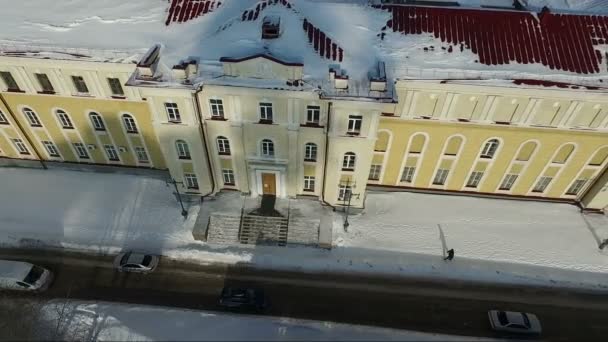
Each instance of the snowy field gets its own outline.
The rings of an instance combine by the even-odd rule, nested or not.
[[[172,190],[163,180],[142,176],[58,170],[0,168],[0,223],[0,244],[5,246],[56,247],[115,254],[124,249],[137,249],[173,258],[202,264],[223,263],[287,270],[318,272],[355,272],[434,279],[601,289],[608,290],[608,255],[599,253],[596,239],[608,238],[608,222],[604,216],[589,215],[586,222],[575,207],[569,205],[406,193],[369,193],[363,213],[350,217],[349,233],[343,233],[341,216],[336,215],[334,229],[336,247],[331,250],[302,247],[281,247],[213,246],[194,240],[191,233],[200,209],[200,201],[189,203],[189,217],[184,221]],[[442,226],[446,247],[455,249],[456,257],[451,263],[443,260],[444,249],[437,224]]]
[[[41,312],[42,326],[58,327],[57,335],[61,340],[72,341],[198,341],[204,340],[219,341],[282,341],[286,340],[321,341],[347,340],[352,341],[392,340],[401,341],[458,341],[481,340],[477,338],[435,334],[401,330],[286,318],[228,314],[138,305],[97,302],[65,302],[55,301],[44,306]],[[41,337],[48,338],[49,331],[43,331]]]

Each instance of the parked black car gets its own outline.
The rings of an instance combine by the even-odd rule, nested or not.
[[[219,302],[220,306],[228,308],[250,309],[260,312],[268,308],[268,302],[263,290],[252,288],[230,287],[228,286],[223,288]]]

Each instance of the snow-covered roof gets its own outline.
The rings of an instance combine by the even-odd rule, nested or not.
[[[480,79],[532,79],[577,84],[596,84],[608,76],[608,16],[560,14],[545,10],[538,13],[525,10],[501,10],[487,7],[488,0],[459,0],[461,7],[394,5],[381,5],[379,0],[110,0],[93,3],[83,0],[60,2],[52,0],[31,0],[8,5],[0,25],[0,54],[36,57],[86,58],[90,60],[117,62],[132,62],[142,57],[147,49],[159,42],[163,46],[161,59],[166,69],[192,57],[200,62],[199,75],[194,81],[218,80],[217,61],[265,54],[286,63],[304,64],[304,80],[314,87],[325,86],[329,68],[344,70],[349,79],[349,86],[359,84],[361,93],[369,92],[363,85],[370,79],[379,62],[384,62],[387,80],[424,78],[437,79],[465,78]],[[600,0],[585,0],[590,7],[575,6],[565,7],[567,0],[520,0],[533,9],[555,2],[558,8],[573,11],[599,8],[608,11],[608,6],[600,6]],[[280,18],[280,38],[262,39],[261,28],[263,18]],[[513,3],[506,0],[495,0],[496,4]]]

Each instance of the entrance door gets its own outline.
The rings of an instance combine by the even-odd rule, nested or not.
[[[276,177],[274,173],[262,173],[262,180],[263,194],[266,195],[276,195]]]

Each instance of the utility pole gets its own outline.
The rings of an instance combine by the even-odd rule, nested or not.
[[[359,199],[359,194],[353,194],[350,185],[350,179],[347,179],[346,186],[345,195],[344,193],[345,211],[345,220],[343,225],[345,233],[347,230],[350,224],[349,225],[348,219],[349,215],[349,211],[351,204],[351,200],[353,196],[355,196]]]
[[[180,203],[181,209],[181,213],[183,217],[187,217],[187,212],[184,207],[181,197],[181,195],[177,186],[177,184],[183,184],[183,182],[179,182],[172,178],[171,179],[170,181],[166,181],[167,187],[169,184],[173,184],[177,195],[178,201]]]

